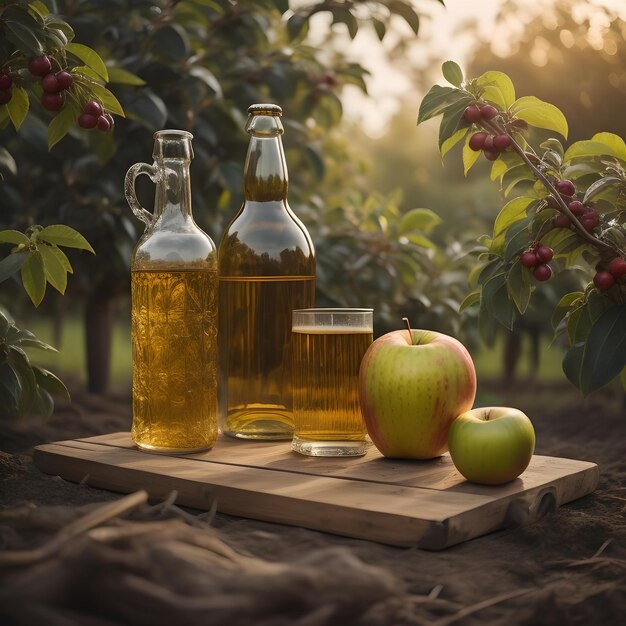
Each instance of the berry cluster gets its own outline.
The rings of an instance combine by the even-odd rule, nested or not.
[[[113,128],[114,124],[113,118],[109,113],[105,113],[101,104],[93,100],[91,100],[86,102],[83,109],[83,113],[79,116],[78,121],[79,126],[86,129],[92,129],[97,127],[101,132],[108,132]]]
[[[552,274],[552,270],[548,263],[553,258],[554,254],[553,249],[545,245],[539,245],[532,249],[528,250],[521,254],[520,259],[521,264],[533,271],[533,277],[540,282],[544,282],[551,278]]]
[[[487,159],[493,161],[497,159],[500,153],[508,149],[512,143],[511,137],[505,133],[496,135],[483,132],[477,132],[471,136],[468,144],[471,149],[477,152],[482,150]],[[485,105],[471,104],[464,111],[463,116],[466,121],[475,124],[479,124],[484,121],[490,121],[499,114],[497,109],[491,105]]]
[[[58,111],[64,106],[65,98],[63,91],[69,89],[73,82],[73,78],[71,74],[64,70],[56,72],[52,72],[52,63],[47,55],[42,55],[31,59],[28,64],[29,73],[34,76],[41,77],[41,85],[43,92],[41,99],[42,106],[48,110],[53,111]]]
[[[592,232],[600,223],[600,218],[598,213],[593,207],[585,205],[580,201],[572,198],[576,192],[575,185],[569,180],[565,179],[559,181],[554,185],[556,190],[561,196],[574,216],[576,216],[581,224],[588,232]],[[569,228],[572,224],[571,220],[567,215],[560,213],[552,218],[552,225],[556,228]],[[548,206],[554,208],[561,208],[555,197],[549,196],[547,200]]]
[[[626,260],[620,257],[616,257],[607,266],[603,263],[599,263],[596,267],[596,273],[593,279],[594,285],[601,291],[606,291],[612,287],[618,279],[626,274]]]

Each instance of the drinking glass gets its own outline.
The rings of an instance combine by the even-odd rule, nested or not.
[[[357,456],[365,454],[370,444],[360,409],[358,389],[358,374],[361,361],[373,338],[372,309],[338,308],[334,309],[312,308],[296,310],[292,313],[293,376],[293,404],[295,431],[291,446],[294,451],[311,456]]]

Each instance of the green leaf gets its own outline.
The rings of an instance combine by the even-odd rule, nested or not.
[[[179,64],[189,57],[191,50],[191,44],[188,33],[180,24],[174,23],[166,23],[152,32],[152,46],[154,51],[159,55]]]
[[[586,191],[583,199],[583,203],[586,203],[596,196],[603,192],[605,188],[609,187],[615,184],[625,184],[620,178],[609,176],[607,176],[596,181],[588,187]]]
[[[26,261],[29,254],[27,251],[19,251],[21,252],[12,253],[7,257],[0,261],[0,284],[2,282],[16,273],[20,270]]]
[[[501,183],[505,174],[512,169],[521,165],[525,165],[521,158],[516,153],[510,152],[507,152],[500,154],[499,158],[494,161],[491,170],[490,177],[492,181],[499,179]]]
[[[483,74],[476,80],[476,84],[483,88],[482,98],[495,104],[502,110],[507,110],[515,101],[515,91],[514,86],[510,78],[505,73],[497,71],[488,71]]]
[[[444,141],[440,148],[441,156],[442,158],[458,143],[463,140],[469,131],[469,128],[462,128],[457,130],[453,135]]]
[[[584,296],[584,292],[577,291],[575,292],[570,292],[562,297],[554,310],[552,315],[551,322],[553,329],[556,330],[562,320],[573,305],[581,301]]]
[[[2,230],[0,233],[0,243],[10,243],[18,245],[21,244],[28,245],[30,241],[29,237],[19,231],[15,230]]]
[[[434,250],[436,249],[436,245],[426,237],[415,232],[411,232],[404,235],[411,243],[422,248]]]
[[[35,33],[42,33],[39,25],[27,12],[15,7],[8,7],[3,14],[3,21],[7,32],[6,39],[12,43],[22,51],[26,57],[37,56],[44,53],[44,48],[42,43]]]
[[[554,138],[549,138],[540,144],[540,147],[546,150],[550,150],[558,154],[562,161],[564,154],[564,149],[562,143],[558,140]]]
[[[508,202],[501,210],[495,220],[493,234],[494,239],[500,235],[512,224],[526,217],[528,208],[536,199],[529,197],[518,197]]]
[[[484,302],[488,312],[494,318],[502,325],[507,328],[511,329],[515,318],[515,313],[508,295],[508,291],[506,281],[506,274],[503,272],[492,277],[483,284],[481,303]]]
[[[54,402],[52,397],[46,390],[39,386],[36,389],[35,401],[34,399],[33,408],[34,412],[47,420],[52,415],[54,408]]]
[[[27,91],[21,87],[14,86],[12,90],[12,99],[6,104],[9,116],[16,130],[20,128],[29,111],[29,99]]]
[[[75,126],[77,118],[73,109],[74,108],[68,106],[63,108],[51,121],[48,127],[48,150],[50,150]]]
[[[358,23],[355,17],[347,7],[338,6],[331,9],[333,17],[333,24],[338,23],[344,23],[347,27],[350,38],[354,39],[358,32]]]
[[[438,225],[442,223],[441,218],[431,210],[423,208],[416,208],[418,209],[413,209],[404,214],[400,222],[399,229],[399,234],[404,234],[410,231],[417,230],[423,231],[429,233]]]
[[[513,264],[507,275],[507,289],[509,297],[515,304],[520,314],[524,315],[530,302],[532,292],[532,288],[529,269],[522,266],[518,258]]]
[[[569,347],[564,357],[562,364],[563,371],[570,382],[580,389],[581,387],[581,376],[582,364],[584,353],[585,343],[579,342]]]
[[[107,69],[103,61],[96,51],[82,44],[75,43],[71,43],[66,46],[66,51],[79,59],[98,74],[105,82],[109,82],[109,77]]]
[[[611,149],[606,144],[590,140],[585,140],[576,142],[567,149],[564,155],[564,162],[568,162],[575,158],[598,156],[616,156]]]
[[[419,124],[440,114],[449,106],[463,99],[468,99],[468,96],[458,89],[445,86],[434,85],[424,97],[420,105],[417,123]]]
[[[459,312],[463,312],[467,309],[472,307],[479,303],[481,299],[481,290],[482,289],[478,288],[469,293],[464,299],[461,303],[459,307]]]
[[[469,142],[470,136],[468,136],[462,150],[462,157],[464,169],[464,175],[466,176],[471,168],[477,161],[480,156],[481,152],[472,150],[469,146]]]
[[[555,131],[567,138],[568,132],[568,126],[566,118],[558,108],[533,96],[525,96],[520,98],[510,107],[510,111],[519,119],[526,121],[530,125],[537,127]]]
[[[65,384],[56,376],[51,372],[43,368],[34,365],[33,370],[37,383],[47,391],[54,395],[58,395],[70,400],[70,394]]]
[[[386,33],[386,27],[385,23],[380,20],[375,18],[371,18],[372,23],[379,41],[383,41]]]
[[[35,401],[37,386],[35,376],[28,357],[24,351],[20,348],[13,346],[9,348],[8,362],[19,381],[21,388],[21,392],[18,407],[18,413],[19,417],[23,417],[29,412]]]
[[[52,225],[46,227],[37,234],[38,238],[55,245],[86,250],[94,254],[94,250],[85,238],[81,234],[71,227],[64,225]]]
[[[54,288],[64,295],[67,284],[67,270],[62,259],[56,252],[63,254],[58,247],[41,243],[37,243],[37,249],[42,257],[46,279]]]
[[[6,362],[0,363],[0,401],[3,408],[10,416],[17,415],[22,388],[18,377],[9,363],[5,361]]]
[[[113,93],[101,85],[91,84],[91,88],[96,97],[107,111],[113,114],[125,117],[124,111],[121,105]]]
[[[442,68],[443,75],[446,80],[453,85],[457,87],[461,87],[463,80],[463,73],[461,69],[458,64],[453,61],[449,60],[443,63]]]
[[[289,40],[302,39],[307,35],[309,28],[309,16],[297,13],[293,14],[287,22],[287,28]]]
[[[626,144],[621,137],[612,133],[604,132],[593,134],[592,141],[600,143],[606,146],[611,150],[611,154],[624,161],[626,161]]]
[[[420,21],[418,15],[408,2],[407,4],[401,0],[391,0],[388,5],[390,12],[402,17],[417,36],[419,29]]]
[[[619,375],[626,365],[626,306],[613,306],[604,312],[592,327],[585,345],[580,377],[581,391],[586,395],[602,387]]]
[[[109,80],[110,83],[139,86],[147,84],[146,82],[138,76],[128,71],[118,67],[108,68]]]
[[[38,250],[28,252],[28,257],[21,268],[21,277],[24,288],[35,306],[39,306],[45,294],[46,286],[46,281],[42,257]]]
[[[470,99],[465,98],[447,107],[443,112],[443,116],[440,124],[439,135],[439,146],[440,152],[445,141],[452,137],[459,128],[467,128],[471,125],[463,119],[463,113]]]

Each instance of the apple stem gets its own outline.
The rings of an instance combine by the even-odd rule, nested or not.
[[[411,329],[410,323],[408,317],[403,317],[402,320],[405,324],[409,333],[410,341],[411,345],[414,345],[412,332]]]

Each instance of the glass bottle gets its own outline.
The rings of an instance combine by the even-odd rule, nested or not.
[[[251,136],[244,171],[244,203],[222,236],[218,257],[219,293],[219,371],[220,419],[223,432],[234,437],[253,439],[291,439],[293,433],[291,350],[291,310],[312,307],[315,299],[315,254],[310,236],[287,202],[288,176],[281,136],[284,131],[280,118],[282,114],[281,107],[270,104],[257,104],[250,107],[246,130]]]
[[[217,435],[217,257],[215,244],[193,221],[189,167],[193,155],[190,132],[167,130],[155,133],[153,164],[139,163],[130,167],[125,180],[126,198],[135,215],[146,224],[145,231],[134,249],[131,264],[133,389],[132,439],[140,448],[150,452],[187,453],[209,449],[215,442]],[[139,204],[135,194],[135,179],[145,173],[156,185],[154,212],[150,213]]]

